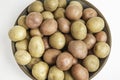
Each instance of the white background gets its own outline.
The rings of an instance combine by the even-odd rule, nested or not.
[[[30,3],[34,1],[35,0],[0,0],[0,64],[0,80],[32,80],[27,76],[25,75],[21,69],[20,69],[15,61],[14,56],[13,58],[12,51],[10,41],[8,36],[8,32],[13,26],[18,16],[22,11],[25,7],[27,7]],[[119,52],[120,44],[119,40],[120,42],[120,11],[119,6],[120,8],[119,0],[87,0],[90,2],[94,5],[102,12],[109,24],[111,30],[112,36],[112,48],[110,56],[107,63],[99,74],[92,79],[93,80],[120,80],[120,74],[119,76],[120,70],[120,54]]]

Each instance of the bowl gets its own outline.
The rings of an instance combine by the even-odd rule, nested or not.
[[[93,5],[87,1],[85,0],[73,0],[76,1],[80,1],[78,2],[82,3],[83,7],[85,8],[89,7],[93,8],[97,11],[98,15],[99,16],[103,18],[105,22],[105,26],[104,30],[107,34],[108,37],[107,42],[111,48],[111,35],[110,31],[109,26],[106,20],[100,11]],[[109,57],[108,55],[106,58],[102,59],[100,59],[100,65],[99,69],[95,72],[93,73],[89,73],[90,77],[90,79],[91,79],[99,73],[102,69],[106,63]],[[25,74],[29,76],[32,80],[36,80],[32,75],[30,70],[25,66],[22,66],[18,64],[21,69],[22,69]],[[16,42],[12,42],[12,46],[13,54],[16,52],[15,43]],[[25,15],[29,13],[27,13],[27,9],[26,7],[20,15],[21,17],[21,15]],[[70,1],[74,1],[72,0],[67,0],[68,4]],[[16,26],[17,24],[17,20],[15,24]],[[43,1],[45,0],[40,0]],[[19,17],[18,16],[18,18],[19,18]]]

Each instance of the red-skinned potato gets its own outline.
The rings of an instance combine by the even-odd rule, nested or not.
[[[97,41],[101,41],[106,42],[107,40],[107,34],[103,31],[101,31],[95,35]]]

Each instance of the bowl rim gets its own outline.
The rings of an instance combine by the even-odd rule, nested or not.
[[[77,1],[83,4],[95,9],[101,18],[102,17],[104,19],[105,23],[106,31],[108,32],[106,32],[109,40],[106,42],[108,43],[110,47],[110,51],[108,56],[104,59],[104,61],[97,71],[92,74],[93,75],[88,78],[91,79],[95,77],[103,68],[108,60],[109,57],[111,52],[111,48],[112,44],[111,46],[112,42],[111,33],[108,23],[103,15],[94,5],[89,2],[85,0],[66,0],[69,1]],[[19,65],[18,63],[17,63],[20,68],[21,68],[23,72],[33,80],[37,80],[31,75],[33,74],[30,74],[28,68],[27,70],[26,66]],[[13,56],[16,51],[15,44],[15,43],[16,42],[11,41],[12,48]],[[27,7],[26,7],[18,17],[14,25],[18,24],[17,23],[18,18],[22,15],[23,15],[23,13],[25,13],[28,7]],[[31,4],[27,5],[29,6]],[[44,0],[39,0],[42,1]],[[37,1],[38,0],[36,0],[36,1]],[[25,15],[26,14],[24,14],[24,15]]]

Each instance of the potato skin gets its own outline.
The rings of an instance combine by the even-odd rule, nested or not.
[[[67,4],[67,0],[57,0],[59,1],[58,6],[59,7],[65,8]]]
[[[73,40],[72,42],[71,40],[68,46],[68,51],[70,51],[72,55],[76,58],[80,59],[84,59],[87,55],[88,52],[86,44],[82,41],[78,40]]]
[[[43,60],[47,63],[51,65],[51,64],[55,64],[58,56],[61,52],[60,50],[54,49],[50,48],[52,49],[47,49],[44,54],[43,56]]]
[[[56,32],[58,27],[57,22],[56,20],[52,19],[47,19],[41,24],[40,28],[40,32],[44,35],[48,36],[51,35]]]
[[[107,36],[106,32],[102,31],[101,31],[95,35],[97,41],[99,41],[106,42],[107,40]]]
[[[65,76],[64,80],[74,80],[72,76],[69,71],[65,71],[64,74]]]
[[[49,49],[50,47],[48,37],[44,37],[42,38],[45,48],[45,49]]]
[[[73,66],[71,70],[71,73],[75,80],[89,80],[89,75],[88,70],[81,65],[80,64],[77,64],[73,65]]]
[[[58,8],[54,13],[54,15],[55,19],[64,18],[65,16],[65,9],[63,8]]]
[[[87,29],[85,25],[86,24],[84,24],[78,20],[78,21],[73,22],[71,26],[71,33],[73,37],[73,38],[81,40],[85,39],[85,38],[87,34]]]
[[[69,70],[72,65],[73,57],[69,52],[64,52],[62,53],[57,57],[56,64],[59,69],[64,71]]]
[[[53,19],[54,17],[53,13],[49,11],[45,11],[41,13],[43,14],[42,15],[44,20],[49,19]]]
[[[98,58],[94,55],[89,55],[83,60],[83,64],[88,71],[90,72],[94,72],[98,70],[100,63]]]
[[[86,44],[88,49],[94,48],[93,47],[96,42],[96,39],[93,34],[89,33],[88,32],[86,39],[85,37],[84,41]]]
[[[29,50],[30,53],[32,57],[37,57],[35,58],[40,57],[43,55],[45,49],[44,44],[41,37],[39,36],[34,36],[36,37],[32,37],[30,41],[28,46]]]
[[[39,36],[42,37],[43,36],[39,29],[37,28],[33,29],[30,30],[30,35],[31,37],[35,36]]]
[[[64,80],[64,72],[56,67],[57,66],[52,66],[49,71],[48,76],[48,80]]]
[[[32,75],[38,80],[45,80],[47,77],[48,72],[49,68],[48,64],[44,63],[46,62],[41,61],[40,62],[34,65],[32,69]]]

